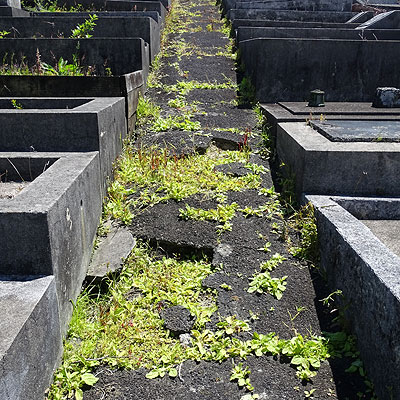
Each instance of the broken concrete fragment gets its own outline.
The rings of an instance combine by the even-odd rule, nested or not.
[[[400,107],[400,89],[392,87],[378,87],[376,90],[374,99],[373,100],[373,107],[382,108],[395,108]]]
[[[245,167],[243,163],[239,162],[236,162],[232,163],[219,165],[214,168],[215,171],[221,172],[227,175],[235,177],[242,177],[247,175],[252,172],[251,171],[251,170]]]
[[[196,318],[192,315],[188,309],[182,306],[177,305],[165,309],[160,312],[161,316],[164,321],[165,327],[166,329],[170,330],[173,334],[178,335],[190,332],[196,320]]]
[[[117,271],[122,268],[123,260],[128,257],[133,248],[136,244],[136,240],[128,229],[123,227],[114,227],[104,240],[100,242],[99,246],[95,251],[90,265],[88,269],[86,280],[90,282],[104,278],[108,273]]]

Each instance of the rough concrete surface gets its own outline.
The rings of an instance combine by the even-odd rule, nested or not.
[[[326,273],[331,288],[340,289],[343,293],[342,301],[346,307],[346,315],[351,326],[357,336],[362,357],[369,375],[377,384],[375,388],[378,396],[382,399],[398,398],[400,394],[399,377],[400,368],[399,355],[400,347],[398,331],[400,310],[400,284],[398,272],[400,264],[400,259],[387,248],[362,221],[358,220],[333,199],[327,196],[306,196],[308,200],[315,206],[321,252],[321,266]],[[376,198],[368,201],[377,202]],[[370,218],[374,217],[369,212]]]
[[[279,157],[288,167],[287,172],[295,176],[296,193],[300,197],[302,193],[315,194],[331,194],[397,196],[399,192],[397,178],[400,159],[400,143],[386,142],[333,142],[305,123],[295,122],[278,124],[276,149]]]
[[[0,280],[0,308],[1,312],[0,327],[0,398],[6,400],[26,399],[32,400],[41,399],[45,390],[50,382],[51,375],[60,360],[62,352],[62,340],[60,328],[55,279],[53,276],[42,277],[38,276],[19,276],[1,275]]]
[[[92,247],[101,213],[101,182],[98,153],[42,153],[34,152],[29,157],[33,159],[56,159],[56,161],[17,196],[12,199],[0,199],[0,235],[3,239],[0,243],[1,261],[0,274],[31,275],[55,275],[61,327],[64,334],[72,311],[70,299],[74,300],[79,293],[91,255]],[[26,157],[26,153],[2,153],[2,157],[12,161],[21,157]]]

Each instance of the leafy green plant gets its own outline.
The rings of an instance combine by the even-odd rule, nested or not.
[[[76,26],[76,28],[72,30],[70,37],[71,38],[90,38],[94,35],[91,34],[93,31],[96,25],[96,21],[98,20],[98,16],[95,14],[90,14],[88,18],[82,23]]]
[[[236,210],[238,207],[238,203],[233,203],[231,204],[218,204],[216,209],[205,210],[198,208],[194,208],[186,204],[185,209],[179,209],[181,219],[187,220],[191,219],[201,221],[199,220],[215,221],[221,223],[217,227],[218,232],[226,231],[230,231],[232,228],[231,220],[235,215]]]
[[[216,324],[218,328],[222,328],[222,329],[227,335],[231,335],[235,333],[245,332],[250,330],[250,328],[248,324],[248,321],[243,321],[236,318],[236,316],[228,316],[223,320],[219,322]]]
[[[11,103],[14,109],[23,109],[23,108],[21,104],[16,101],[18,100],[12,99],[11,98]]]
[[[2,30],[4,31],[0,31],[0,39],[3,39],[11,33],[10,31]]]
[[[260,264],[260,268],[262,271],[266,270],[270,272],[272,271],[278,266],[284,262],[287,259],[278,253],[273,254],[270,259]]]
[[[238,386],[241,387],[245,387],[248,391],[253,391],[254,389],[253,385],[251,384],[249,376],[251,372],[249,368],[247,367],[243,367],[243,363],[240,363],[236,365],[233,365],[233,368],[231,372],[230,381],[237,381]]]
[[[282,298],[283,293],[286,289],[286,282],[287,276],[280,278],[272,278],[268,271],[267,272],[259,273],[254,275],[250,280],[249,289],[247,290],[250,294],[254,292],[261,293],[267,292],[269,293],[279,300]]]

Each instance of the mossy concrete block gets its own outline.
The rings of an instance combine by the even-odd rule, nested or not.
[[[60,329],[55,280],[53,276],[42,277],[38,276],[0,276],[0,306],[1,310],[0,329],[0,396],[1,400],[30,400],[43,399],[45,390],[51,382],[52,375],[62,355],[62,341]]]

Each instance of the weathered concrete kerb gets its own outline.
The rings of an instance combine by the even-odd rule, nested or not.
[[[344,293],[341,302],[351,327],[357,335],[360,351],[368,373],[374,381],[376,392],[381,399],[397,399],[400,395],[399,375],[400,371],[400,344],[398,330],[400,323],[400,283],[398,271],[400,266],[399,253],[395,254],[384,244],[387,240],[390,245],[393,228],[398,233],[399,205],[398,199],[356,198],[317,196],[307,196],[307,200],[315,206],[321,252],[321,266],[325,272],[331,288],[339,289]],[[372,232],[367,226],[373,225],[381,228],[373,228]],[[382,232],[379,237],[374,234],[374,230]]]
[[[0,397],[5,400],[28,399],[36,400],[41,398],[60,359],[62,348],[62,338],[65,334],[72,311],[71,301],[76,300],[86,273],[101,211],[101,179],[98,153],[4,153],[0,154],[0,173],[2,177],[0,184],[0,251],[2,255],[0,266],[0,303],[2,312],[0,350],[0,362],[2,373],[0,377]],[[8,191],[8,181],[18,190]]]
[[[106,194],[106,181],[111,178],[113,161],[121,154],[122,144],[127,135],[127,124],[125,116],[125,102],[123,98],[109,98],[105,97],[97,98],[47,98],[43,97],[33,98],[16,98],[0,98],[0,124],[2,128],[2,134],[0,138],[0,152],[30,152],[34,151],[43,152],[84,152],[99,151],[99,158],[102,182],[102,193]]]

